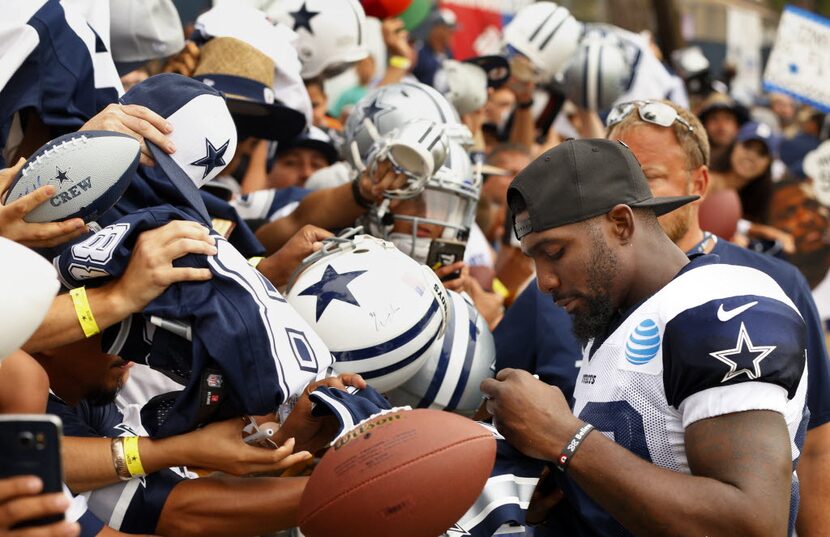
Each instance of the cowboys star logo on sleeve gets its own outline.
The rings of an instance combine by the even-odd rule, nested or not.
[[[776,349],[776,346],[753,345],[744,323],[742,321],[735,347],[710,353],[710,355],[727,365],[729,369],[721,381],[722,383],[744,374],[752,381],[761,377],[761,362]]]

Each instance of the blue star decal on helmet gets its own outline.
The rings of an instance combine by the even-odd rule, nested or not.
[[[55,180],[59,181],[60,186],[61,185],[66,181],[71,181],[71,179],[67,177],[67,175],[68,169],[67,171],[63,171],[56,167],[57,173]]]
[[[348,288],[348,284],[353,280],[368,271],[355,271],[339,274],[331,265],[327,265],[321,280],[299,293],[302,296],[317,296],[316,311],[316,320],[319,321],[322,315],[328,306],[332,301],[337,300],[357,306],[361,306],[360,305]]]
[[[206,152],[206,156],[191,163],[191,165],[205,167],[202,178],[204,179],[214,169],[219,166],[224,166],[226,163],[223,158],[229,144],[229,139],[217,149],[207,138],[205,138]]]
[[[314,33],[311,27],[311,20],[316,16],[320,14],[320,12],[309,11],[306,6],[307,2],[304,2],[298,11],[289,13],[294,20],[293,30],[296,32],[299,28],[305,28],[309,34],[314,35]]]
[[[369,119],[372,123],[376,123],[375,116],[383,112],[393,110],[396,108],[392,106],[383,106],[378,102],[379,96],[376,96],[372,101],[367,104],[362,110],[364,117]]]

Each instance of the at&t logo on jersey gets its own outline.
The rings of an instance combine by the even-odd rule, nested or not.
[[[636,326],[629,336],[626,342],[625,351],[626,360],[633,365],[644,365],[650,362],[657,354],[660,348],[661,340],[658,327],[654,321],[650,319],[645,319]]]

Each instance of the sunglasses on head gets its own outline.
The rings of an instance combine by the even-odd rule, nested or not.
[[[621,122],[634,111],[638,111],[640,117],[643,121],[664,127],[669,127],[676,121],[685,127],[690,132],[694,132],[694,128],[684,119],[680,116],[674,108],[662,102],[644,100],[646,101],[633,101],[617,105],[611,110],[606,119],[606,127],[611,127]]]
[[[609,113],[606,119],[606,128],[610,128],[619,123],[636,110],[639,114],[640,119],[645,122],[666,128],[670,127],[676,122],[685,127],[689,134],[694,133],[695,129],[689,122],[679,115],[677,111],[670,105],[657,101],[639,100],[620,104],[615,106]],[[704,155],[703,149],[700,146],[699,140],[695,139],[696,144],[702,159]]]

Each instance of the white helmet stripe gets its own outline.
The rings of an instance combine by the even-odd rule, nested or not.
[[[467,347],[463,365],[454,391],[445,410],[453,411],[457,407],[462,396],[466,390],[475,353],[477,344],[477,335],[472,332],[477,330],[476,321],[478,313],[474,306],[464,300],[467,310],[467,326],[460,329],[467,328]]]
[[[567,14],[559,22],[554,28],[540,44],[539,46],[540,50],[544,50],[549,43],[553,38],[560,28],[567,22],[571,15]]]
[[[420,408],[429,408],[434,402],[445,379],[453,345],[455,330],[455,325],[456,313],[455,302],[453,299],[453,311],[449,317],[440,354],[434,375],[426,391],[417,406]]]
[[[553,16],[559,9],[558,5],[554,10],[549,13],[542,21],[538,27],[532,32],[528,39],[529,41],[533,41],[541,31],[542,29]]]

